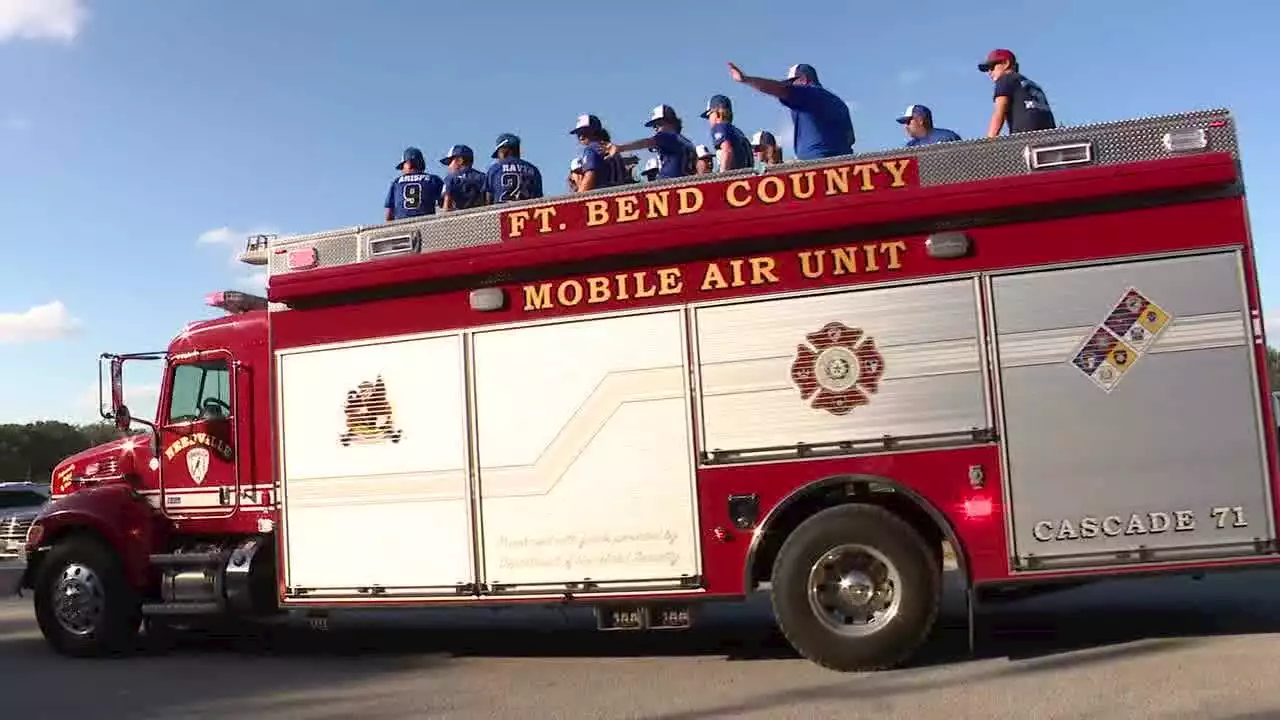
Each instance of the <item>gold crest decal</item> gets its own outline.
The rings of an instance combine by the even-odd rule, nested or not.
[[[344,409],[347,431],[340,436],[339,440],[344,447],[354,443],[369,443],[389,440],[394,443],[399,443],[403,432],[393,426],[393,411],[383,379],[380,375],[372,382],[361,382],[356,389],[348,392]]]
[[[839,322],[830,322],[817,332],[807,335],[808,344],[799,344],[790,377],[799,390],[802,399],[811,400],[811,407],[824,410],[834,415],[843,415],[870,402],[870,395],[877,393],[884,371],[884,360],[876,346],[875,340],[859,329],[849,327]]]

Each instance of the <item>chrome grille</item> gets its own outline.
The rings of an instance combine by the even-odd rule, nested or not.
[[[12,557],[21,555],[27,533],[33,521],[33,517],[11,516],[0,518],[0,559]]]

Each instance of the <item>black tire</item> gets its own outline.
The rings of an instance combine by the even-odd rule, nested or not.
[[[941,571],[935,553],[908,523],[880,506],[851,504],[826,509],[805,520],[787,537],[776,558],[772,573],[772,603],[779,628],[796,651],[814,663],[841,672],[883,670],[900,666],[908,660],[929,635],[936,621],[941,603]],[[857,544],[880,553],[896,571],[901,585],[895,588],[899,603],[896,614],[875,631],[863,636],[846,635],[829,626],[809,602],[809,570],[823,556],[840,545]]]
[[[34,590],[34,605],[37,622],[46,640],[58,653],[75,657],[95,657],[129,652],[137,649],[138,634],[141,623],[141,602],[137,593],[128,582],[118,559],[112,550],[94,538],[81,536],[69,538],[55,545],[41,563]],[[91,594],[99,598],[93,620],[86,622],[83,633],[73,632],[59,620],[54,603],[63,573],[79,566],[82,587],[97,588]],[[85,575],[84,570],[90,571],[91,577]]]

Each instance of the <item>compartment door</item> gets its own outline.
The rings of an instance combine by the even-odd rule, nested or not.
[[[672,311],[481,332],[474,335],[474,375],[484,579],[496,592],[562,591],[568,584],[586,584],[578,591],[671,588],[693,583],[699,567],[687,358],[683,312]]]
[[[1254,543],[1274,539],[1261,414],[1240,258],[1235,252],[1024,273],[991,280],[1003,404],[1014,554],[1019,569],[1247,555],[1258,552]]]
[[[279,366],[286,584],[290,589],[305,588],[309,597],[331,595],[455,594],[457,588],[475,583],[471,533],[462,343],[458,335],[280,354]]]

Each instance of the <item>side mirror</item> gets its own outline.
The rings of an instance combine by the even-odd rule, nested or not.
[[[117,414],[123,406],[123,390],[122,373],[123,359],[119,357],[113,357],[111,363],[110,377],[111,387],[111,407],[117,410]]]
[[[117,429],[122,432],[126,432],[130,429],[132,422],[132,418],[129,410],[127,406],[123,404],[116,404],[114,412],[114,422]]]

